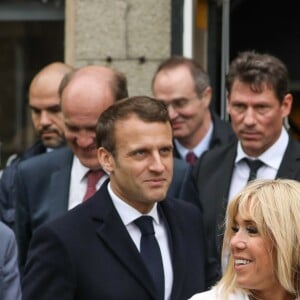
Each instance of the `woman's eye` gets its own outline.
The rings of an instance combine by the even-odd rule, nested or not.
[[[239,229],[238,226],[232,226],[231,228],[234,233],[238,232]]]
[[[258,231],[257,227],[253,226],[247,226],[247,231],[252,234],[257,234],[258,232]]]

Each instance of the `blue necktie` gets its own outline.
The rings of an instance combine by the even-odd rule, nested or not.
[[[158,292],[159,299],[164,300],[164,272],[161,254],[160,250],[159,245],[155,237],[155,234],[153,226],[153,218],[149,216],[141,216],[133,222],[137,225],[141,232],[140,251],[141,256],[146,266],[149,271],[157,289],[157,294]]]

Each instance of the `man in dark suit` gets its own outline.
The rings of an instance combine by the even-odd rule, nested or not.
[[[226,144],[234,140],[235,136],[229,123],[221,120],[210,108],[212,93],[208,75],[197,61],[189,58],[174,56],[162,62],[158,67],[155,73],[152,83],[152,89],[155,97],[164,101],[168,105],[169,113],[172,123],[174,138],[174,156],[186,160],[193,165],[196,161],[205,151],[221,145]]]
[[[10,227],[13,228],[15,219],[15,209],[12,194],[17,166],[22,161],[35,156],[60,147],[65,144],[65,140],[63,130],[63,123],[58,90],[61,81],[64,75],[72,70],[72,67],[60,62],[55,62],[46,66],[37,73],[32,80],[29,87],[29,105],[31,112],[33,127],[39,139],[32,146],[19,156],[14,155],[14,158],[9,159],[9,164],[3,171],[0,182],[0,219]]]
[[[173,170],[172,141],[172,130],[166,107],[163,103],[151,98],[142,96],[125,99],[117,102],[100,115],[97,126],[98,159],[102,167],[109,175],[109,179],[91,199],[78,206],[59,219],[41,226],[34,234],[27,261],[22,285],[23,289],[23,299],[111,299],[144,299],[169,299],[176,300],[186,299],[196,292],[207,289],[214,281],[214,270],[208,263],[202,224],[202,217],[198,210],[191,204],[166,197],[168,188],[171,182]],[[145,234],[139,221],[150,221],[151,232]],[[153,265],[158,272],[152,273]]]
[[[226,80],[228,110],[233,128],[239,141],[208,152],[195,165],[194,174],[199,193],[198,203],[202,208],[207,235],[211,241],[214,255],[220,259],[221,257],[220,251],[221,247],[225,214],[228,201],[244,187],[250,179],[259,178],[271,179],[276,178],[286,178],[300,180],[300,145],[290,137],[283,125],[285,118],[289,115],[292,104],[292,97],[288,89],[288,73],[284,64],[274,56],[250,52],[243,52],[232,62]],[[258,167],[256,171],[250,167],[254,162]]]
[[[16,232],[19,249],[19,259],[21,268],[25,265],[29,244],[33,233],[39,226],[64,214],[70,209],[82,202],[88,181],[86,173],[89,169],[96,170],[100,168],[97,156],[97,151],[95,139],[96,135],[95,127],[98,117],[106,107],[127,96],[127,84],[124,75],[106,68],[91,66],[87,66],[68,74],[61,84],[60,90],[62,105],[62,109],[66,124],[65,135],[70,148],[65,147],[52,153],[48,153],[27,161],[20,164],[15,185],[17,208]],[[177,159],[174,165],[174,176],[168,193],[174,197],[192,200],[196,193],[189,189],[190,173],[189,166],[183,161]],[[96,183],[97,190],[108,176],[104,175]]]

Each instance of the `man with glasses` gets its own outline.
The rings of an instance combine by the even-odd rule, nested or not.
[[[183,57],[175,56],[162,62],[158,67],[155,73],[152,83],[152,88],[154,96],[168,104],[169,114],[171,119],[174,138],[174,156],[186,160],[193,165],[198,158],[207,150],[227,143],[234,140],[235,136],[229,123],[221,120],[215,113],[210,110],[210,104],[212,96],[212,90],[210,86],[209,76],[195,60]]]

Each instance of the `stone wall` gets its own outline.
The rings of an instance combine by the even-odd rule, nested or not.
[[[66,0],[66,18],[65,57],[67,62],[76,66],[83,66],[89,64],[97,64],[109,66],[123,72],[127,75],[129,88],[129,93],[131,96],[140,94],[151,95],[151,80],[154,72],[159,62],[170,55],[171,35],[171,0]]]

